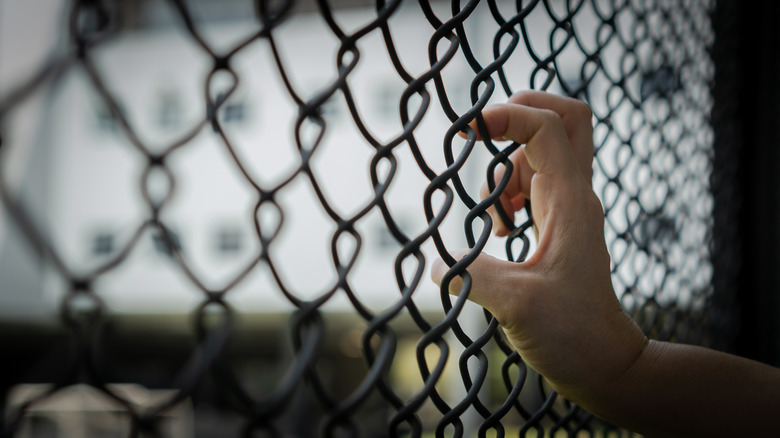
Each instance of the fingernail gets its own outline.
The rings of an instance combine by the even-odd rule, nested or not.
[[[492,230],[493,234],[498,234],[500,226],[500,220],[495,212],[489,212],[492,222]]]
[[[440,284],[443,276],[446,271],[446,265],[442,259],[438,258],[433,261],[431,268],[431,278],[434,283]]]

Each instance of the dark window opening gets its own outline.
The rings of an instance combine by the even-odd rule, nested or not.
[[[385,253],[394,253],[401,249],[403,245],[395,238],[385,223],[382,222],[376,225],[373,235],[376,235],[376,245],[378,252]],[[408,230],[410,221],[405,218],[400,218],[396,217],[395,220],[396,225],[401,231]]]
[[[665,65],[656,70],[644,74],[642,78],[641,91],[641,97],[644,101],[653,95],[657,95],[660,97],[668,97],[680,88],[679,79],[674,69],[670,66]]]
[[[333,94],[318,108],[319,114],[325,117],[329,120],[334,120],[339,118],[343,114],[345,109],[344,106],[345,104],[339,99],[340,95],[336,94]]]
[[[173,258],[174,254],[174,250],[180,253],[182,250],[181,242],[177,233],[169,229],[165,235],[162,231],[158,230],[153,234],[154,247],[157,253]]]
[[[92,254],[100,256],[111,254],[114,250],[114,235],[109,233],[100,233],[94,236],[92,244]]]
[[[217,239],[217,249],[220,254],[235,254],[241,251],[242,247],[242,233],[237,228],[223,228],[218,232]]]
[[[120,123],[118,115],[114,113],[110,107],[104,103],[102,103],[98,106],[96,115],[98,128],[102,131],[107,132],[117,132],[120,128]],[[122,118],[126,118],[126,113],[123,107],[119,102],[115,102],[118,111]]]
[[[223,105],[223,110],[222,121],[225,123],[235,123],[242,122],[245,117],[245,106],[243,102],[230,102]]]
[[[161,127],[168,128],[178,127],[182,122],[182,106],[179,98],[177,94],[171,91],[167,91],[162,93],[160,100],[158,114],[158,122]]]
[[[398,111],[401,92],[398,87],[387,84],[384,86],[380,86],[376,92],[375,107],[378,115],[385,117],[392,117],[397,115]]]

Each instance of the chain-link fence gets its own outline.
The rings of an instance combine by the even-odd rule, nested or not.
[[[4,312],[13,366],[3,379],[6,436],[99,436],[201,436],[239,434],[246,436],[625,436],[555,394],[507,343],[495,319],[466,300],[435,289],[425,273],[435,255],[453,264],[452,252],[466,246],[521,262],[534,250],[535,238],[527,213],[519,214],[507,239],[490,238],[489,220],[477,193],[519,144],[459,138],[488,103],[501,102],[518,90],[542,89],[584,99],[594,112],[594,188],[604,206],[614,286],[624,307],[651,338],[727,348],[734,317],[728,307],[736,262],[727,254],[737,238],[722,233],[733,218],[715,215],[715,203],[735,197],[720,181],[731,178],[735,164],[716,146],[724,113],[714,112],[713,1],[470,1],[446,3],[382,1],[369,5],[322,1],[300,4],[290,1],[75,1],[26,13],[49,54],[16,71],[7,66],[0,91],[2,234]],[[2,25],[25,22],[6,6]],[[15,39],[19,53],[32,51]]]

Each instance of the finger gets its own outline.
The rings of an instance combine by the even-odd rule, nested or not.
[[[524,207],[525,203],[524,187],[530,188],[530,176],[533,172],[523,156],[517,157],[509,157],[513,164],[513,171],[507,185],[502,193],[500,194],[498,202],[509,217],[510,221],[514,219],[514,213],[520,210]],[[499,236],[505,236],[509,234],[510,230],[497,213],[496,207],[492,205],[487,210],[493,220],[493,233]],[[497,188],[506,170],[505,165],[499,164],[494,173],[494,187]],[[490,189],[487,183],[481,186],[480,195],[481,199],[487,198],[490,194]],[[527,181],[522,183],[520,179],[525,176]]]
[[[529,90],[513,94],[508,102],[532,107],[549,109],[559,114],[571,143],[581,171],[588,177],[592,177],[592,164],[594,153],[593,140],[593,115],[589,106],[582,101],[541,91]]]
[[[572,195],[581,196],[592,190],[590,178],[581,171],[559,114],[553,111],[514,104],[496,105],[483,114],[490,136],[500,136],[525,145],[522,150],[530,171],[518,165],[518,184],[509,185],[505,191],[510,200],[521,194],[530,198],[534,204],[533,214],[535,223],[541,227],[539,231],[543,234],[548,212],[554,206],[565,209],[567,203],[571,203]]]
[[[571,98],[534,90],[528,90],[511,95],[509,103],[517,104],[542,109],[546,109],[556,112],[561,118],[565,130],[570,141],[582,173],[588,178],[592,178],[592,165],[594,153],[592,112],[589,106],[582,101]],[[502,136],[494,136],[490,128],[491,138],[502,140],[509,139]],[[469,125],[476,130],[476,121],[472,121]],[[482,138],[477,130],[477,140]],[[493,105],[485,110],[492,111]],[[460,134],[465,137],[465,133]]]
[[[506,321],[506,316],[502,313],[502,309],[508,308],[509,300],[515,299],[522,291],[512,290],[508,285],[517,284],[518,279],[524,275],[522,267],[518,264],[498,259],[482,252],[466,269],[472,280],[468,298],[472,301],[489,310],[498,320],[503,325]],[[441,285],[446,274],[450,268],[440,259],[436,259],[432,265],[431,278],[436,284]],[[458,295],[462,292],[463,284],[462,278],[456,274],[449,283],[449,294]],[[454,257],[459,260],[470,251],[464,251]]]
[[[510,105],[553,111],[559,118],[568,141],[559,144],[567,143],[571,149],[580,172],[591,187],[593,154],[592,131],[592,114],[587,104],[574,99],[536,91],[528,91],[515,94],[510,99]],[[536,171],[528,161],[525,150],[521,149],[512,154],[509,158],[513,165],[513,171],[507,184],[498,201],[505,212],[513,219],[514,213],[525,205],[525,199],[530,197],[531,181]],[[490,106],[482,114],[490,137],[504,140],[509,139],[522,143],[523,139],[532,136],[528,133],[538,129],[531,119],[517,120],[526,116],[514,117],[501,113],[506,111],[507,105]],[[495,208],[491,207],[487,210],[493,219],[493,232],[500,236],[506,235],[511,231],[498,215]],[[494,184],[498,185],[506,169],[502,165],[494,173]],[[482,186],[481,194],[484,199],[489,195],[488,184]],[[559,121],[552,120],[547,124],[556,125]],[[560,131],[555,125],[553,131]]]
[[[554,111],[513,104],[494,105],[482,113],[489,134],[495,138],[505,138],[526,145],[522,150],[528,166],[524,166],[520,159],[521,155],[517,155],[518,171],[522,172],[530,168],[533,174],[539,172],[559,175],[565,179],[576,176],[583,177],[582,173],[579,168],[560,115]],[[519,183],[508,187],[520,193],[510,192],[510,199],[521,193],[528,195],[528,188],[525,183],[532,175],[520,175]]]
[[[482,112],[488,134],[492,137],[509,139],[526,146],[509,156],[514,168],[509,180],[499,199],[504,210],[512,216],[515,211],[524,205],[524,199],[531,196],[531,182],[537,172],[555,174],[564,181],[574,179],[577,184],[585,182],[590,188],[590,165],[586,176],[581,170],[566,132],[560,115],[554,111],[515,104],[494,105]],[[489,209],[494,221],[494,232],[499,235],[508,235],[509,230],[496,213],[495,209]],[[497,185],[503,174],[503,169],[499,169],[495,175]],[[488,188],[483,186],[482,195],[487,196]],[[543,207],[537,213],[543,213],[547,210]],[[544,219],[544,213],[539,219]]]

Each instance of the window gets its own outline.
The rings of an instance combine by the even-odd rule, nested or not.
[[[404,89],[389,83],[386,83],[377,87],[375,101],[374,99],[375,110],[380,117],[394,117],[398,115],[400,98]]]
[[[223,105],[223,110],[222,121],[225,123],[232,123],[243,122],[245,115],[245,106],[243,102],[228,102]]]
[[[172,91],[164,91],[161,95],[159,100],[158,115],[158,124],[164,128],[174,128],[178,126],[182,123],[182,106],[178,94]]]
[[[333,94],[318,108],[320,115],[321,115],[329,120],[336,120],[347,110],[346,105],[341,99],[341,94]]]
[[[380,226],[377,226],[377,232],[376,232],[378,248],[382,251],[391,251],[399,247],[399,243],[387,228],[384,224]]]
[[[241,231],[237,228],[230,228],[226,227],[221,229],[220,229],[217,235],[217,249],[220,254],[236,254],[241,251],[243,238]]]
[[[655,94],[662,97],[666,97],[672,94],[680,87],[679,80],[675,71],[671,66],[665,65],[656,70],[645,73],[642,78],[641,91],[641,98],[644,100]]]
[[[208,103],[208,109],[207,113],[210,120],[212,120],[213,131],[218,132],[218,127],[213,118],[215,116],[215,110],[218,111],[216,114],[220,119],[221,122],[226,124],[243,122],[245,118],[245,102],[233,99],[232,101],[226,102],[228,96],[223,91],[216,96],[216,98]]]
[[[115,243],[114,238],[114,234],[102,232],[95,235],[92,242],[92,254],[98,256],[103,256],[111,254],[114,250]]]
[[[168,228],[167,233],[169,240],[166,238],[165,234],[160,230],[156,230],[153,236],[154,247],[157,253],[172,258],[174,257],[174,248],[176,252],[181,252],[182,250],[180,239],[177,233],[169,229]]]
[[[376,236],[375,245],[377,253],[390,254],[395,254],[402,248],[402,244],[396,240],[383,220],[374,225],[374,231],[371,235]],[[410,221],[408,217],[396,216],[394,219],[397,227],[404,233],[409,229]]]
[[[100,131],[114,133],[120,130],[120,126],[119,120],[118,118],[107,104],[102,102],[97,105],[96,117],[97,119],[97,125]],[[116,101],[115,102],[119,112],[123,118],[126,118],[126,113],[123,106],[120,102]]]

